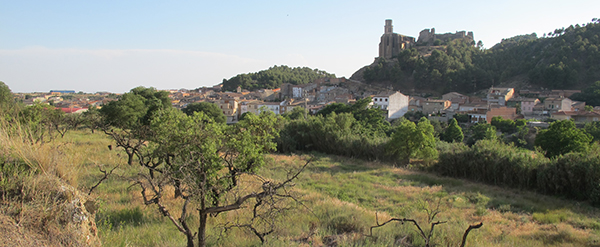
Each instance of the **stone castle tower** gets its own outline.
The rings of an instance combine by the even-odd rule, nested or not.
[[[403,50],[412,47],[415,43],[415,38],[393,33],[393,27],[391,18],[390,19],[385,20],[384,34],[381,36],[381,40],[379,46],[379,57],[389,59],[396,56]]]

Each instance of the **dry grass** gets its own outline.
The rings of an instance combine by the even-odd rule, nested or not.
[[[0,216],[9,224],[6,229],[9,233],[17,230],[18,234],[3,236],[13,238],[15,242],[3,242],[23,246],[76,246],[84,244],[94,245],[97,233],[93,219],[87,221],[91,216],[85,209],[83,205],[88,199],[75,189],[78,185],[80,177],[82,158],[84,154],[73,152],[72,146],[61,142],[39,143],[31,143],[26,137],[25,131],[17,122],[11,125],[1,120],[0,125],[0,183],[0,193],[2,201],[0,205]],[[77,223],[72,219],[77,216]]]
[[[449,222],[436,227],[434,238],[436,244],[455,246],[469,224],[484,222],[484,227],[469,234],[468,246],[597,246],[600,234],[599,211],[583,203],[579,203],[517,190],[510,190],[453,179],[439,177],[406,169],[396,168],[380,162],[365,162],[337,156],[318,156],[311,166],[297,179],[294,193],[300,196],[301,204],[293,202],[287,205],[294,208],[281,216],[277,229],[269,238],[265,246],[396,246],[401,242],[419,246],[423,244],[412,225],[393,224],[374,230],[374,237],[367,237],[369,227],[375,224],[375,214],[381,221],[394,217],[410,217],[427,226],[427,220],[423,208],[432,206],[426,203],[442,197],[442,210],[437,219]],[[138,187],[129,188],[130,182],[125,178],[138,172],[139,167],[123,165],[119,168],[112,177],[100,186],[93,194],[101,203],[100,221],[112,219],[100,227],[100,235],[107,246],[183,246],[186,239],[152,206],[143,206]],[[109,167],[125,162],[125,157],[119,155],[119,150],[109,151],[106,147],[111,141],[101,135],[92,135],[75,132],[69,134],[64,146],[82,154],[79,179],[81,188],[87,188],[99,178],[98,165]],[[220,225],[248,219],[248,211],[246,210],[225,213],[209,219],[209,243],[213,246],[258,246],[261,242],[249,231],[238,228],[224,233]],[[288,169],[304,165],[304,159],[296,155],[269,155],[272,161],[258,173],[264,177],[279,180],[285,179]],[[238,194],[246,193],[261,185],[260,181],[251,176],[244,176],[242,183],[246,185],[234,191]],[[165,201],[174,215],[178,215],[181,202],[170,194]],[[197,216],[190,216],[191,227],[196,227]]]

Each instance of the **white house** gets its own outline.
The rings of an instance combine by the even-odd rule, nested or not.
[[[372,97],[373,104],[382,109],[387,111],[386,119],[396,119],[401,117],[408,111],[409,105],[409,97],[399,92],[391,92],[387,93],[376,95]]]
[[[280,102],[263,102],[258,104],[257,103],[258,109],[258,113],[259,113],[263,111],[261,110],[264,106],[267,110],[274,112],[277,116],[278,115],[281,113],[281,107]]]

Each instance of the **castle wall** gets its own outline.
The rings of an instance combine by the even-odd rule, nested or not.
[[[438,39],[442,41],[447,41],[459,39],[463,39],[474,40],[473,32],[471,31],[467,33],[466,31],[458,31],[454,33],[452,33],[436,34],[434,28],[430,29],[426,29],[422,30],[419,34],[419,37],[417,41],[418,44],[429,45],[433,45],[434,41]]]

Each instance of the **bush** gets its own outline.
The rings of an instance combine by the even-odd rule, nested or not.
[[[338,114],[332,113],[326,116],[309,116],[307,120],[301,119],[289,121],[281,131],[277,143],[277,150],[280,152],[313,151],[369,160],[386,159],[384,144],[390,139],[385,134],[371,131],[363,126],[355,119],[351,113],[344,113]]]
[[[460,143],[448,143],[438,142],[439,160],[435,165],[431,166],[430,170],[441,175],[468,179],[489,184],[516,188],[533,190],[550,195],[557,195],[580,200],[587,200],[596,205],[600,205],[600,146],[596,145],[589,152],[579,153],[570,153],[550,160],[539,153],[523,149],[497,141],[481,140],[470,148]]]
[[[558,158],[539,171],[538,178],[538,190],[543,193],[559,195],[581,200],[591,200],[592,203],[600,202],[598,196],[598,186],[600,182],[600,156],[597,149],[586,153],[570,153]]]
[[[507,145],[495,140],[480,140],[473,147],[469,148],[464,145],[456,144],[448,147],[444,147],[445,150],[440,150],[439,161],[432,169],[442,175],[448,176],[465,178],[480,182],[496,185],[527,189],[535,189],[537,184],[536,179],[537,168],[547,160],[542,156],[530,151],[517,148],[511,145]]]

